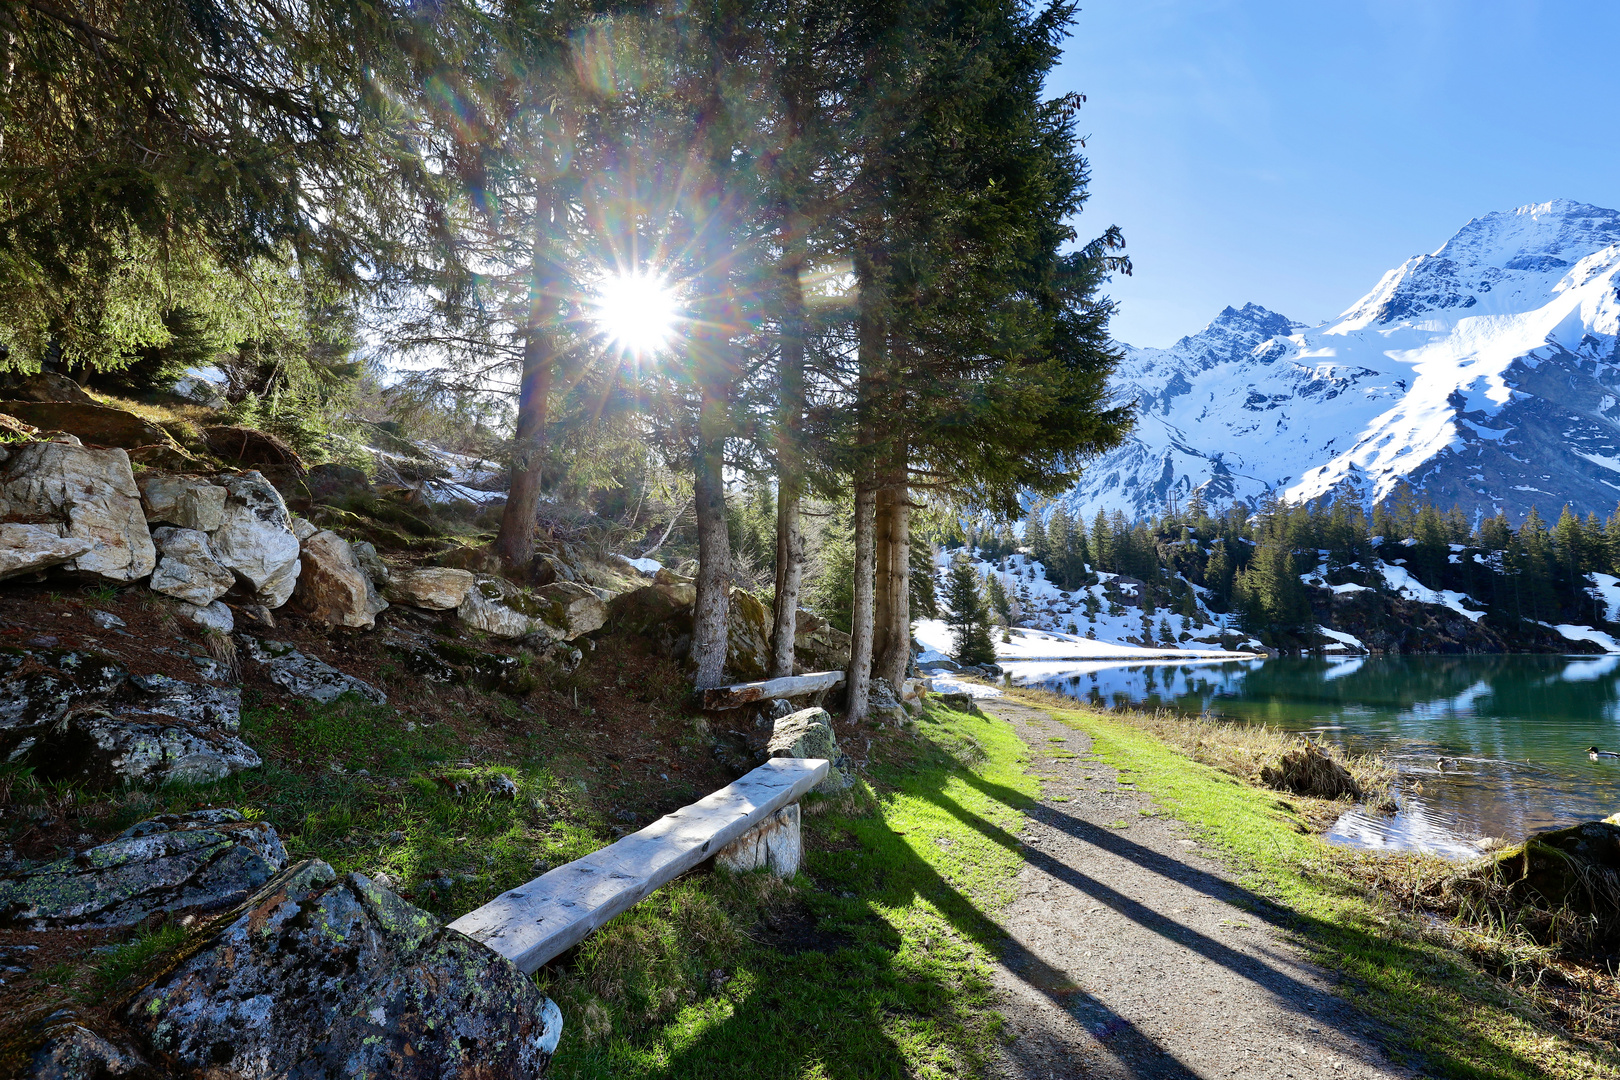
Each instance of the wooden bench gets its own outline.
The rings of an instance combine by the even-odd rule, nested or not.
[[[777,757],[729,785],[584,858],[555,869],[455,920],[450,927],[474,938],[530,973],[663,885],[701,863],[799,799],[827,775],[830,765],[825,759]]]
[[[706,711],[720,711],[768,700],[802,697],[835,689],[845,683],[844,671],[827,671],[711,688],[702,691],[702,708]]]

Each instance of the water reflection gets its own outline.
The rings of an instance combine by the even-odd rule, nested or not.
[[[1392,818],[1347,814],[1331,835],[1338,840],[1363,846],[1420,849],[1455,856],[1475,853],[1480,837],[1520,838],[1525,832],[1603,817],[1620,810],[1620,762],[1590,762],[1585,751],[1590,744],[1620,750],[1620,657],[1467,656],[1256,660],[1224,663],[1167,661],[1141,664],[1009,664],[1015,683],[1041,687],[1099,705],[1162,707],[1308,732],[1356,752],[1383,751],[1399,769],[1402,811]],[[1439,757],[1457,759],[1456,770],[1438,768]]]

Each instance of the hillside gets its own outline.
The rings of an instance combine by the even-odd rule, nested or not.
[[[1112,383],[1118,400],[1137,402],[1137,429],[1123,446],[1099,457],[1061,501],[1079,517],[1117,509],[1142,518],[1200,489],[1211,502],[1256,501],[1268,491],[1296,502],[1358,490],[1375,502],[1409,489],[1441,507],[1458,506],[1471,517],[1504,512],[1516,523],[1535,505],[1548,515],[1567,502],[1580,514],[1609,512],[1620,494],[1620,212],[1565,199],[1473,219],[1438,249],[1397,266],[1335,320],[1310,329],[1254,304],[1226,308],[1203,330],[1164,349],[1128,347]]]

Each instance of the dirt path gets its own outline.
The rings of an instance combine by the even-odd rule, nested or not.
[[[1141,815],[1153,802],[1118,786],[1114,770],[1085,759],[1091,740],[1032,708],[994,699],[979,702],[986,712],[1009,721],[1032,752],[1032,770],[1048,782],[1024,832],[1026,863],[1019,875],[1018,897],[1002,918],[1010,939],[996,974],[1012,1039],[998,1075],[1004,1080],[1081,1077],[1152,1078],[1412,1077],[1421,1075],[1387,1062],[1377,1046],[1378,1026],[1331,992],[1332,977],[1309,962],[1271,924],[1275,910],[1239,885],[1217,861],[1203,856],[1183,825],[1163,817]]]

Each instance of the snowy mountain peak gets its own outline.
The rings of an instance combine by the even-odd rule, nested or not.
[[[1580,512],[1608,512],[1620,497],[1620,212],[1564,199],[1475,218],[1432,254],[1418,256],[1385,273],[1375,288],[1336,321],[1310,329],[1255,304],[1226,308],[1202,330],[1165,349],[1127,349],[1113,383],[1119,400],[1135,402],[1139,424],[1127,444],[1094,461],[1064,501],[1077,513],[1119,509],[1141,518],[1200,489],[1213,501],[1255,501],[1269,491],[1299,501],[1356,489],[1376,501],[1410,488],[1441,505],[1521,519],[1533,504],[1552,516],[1566,500]]]
[[[1543,204],[1526,205],[1509,212],[1495,212],[1469,222],[1432,255],[1472,268],[1491,268],[1538,273],[1565,269],[1594,252],[1620,242],[1620,212],[1560,198]]]

